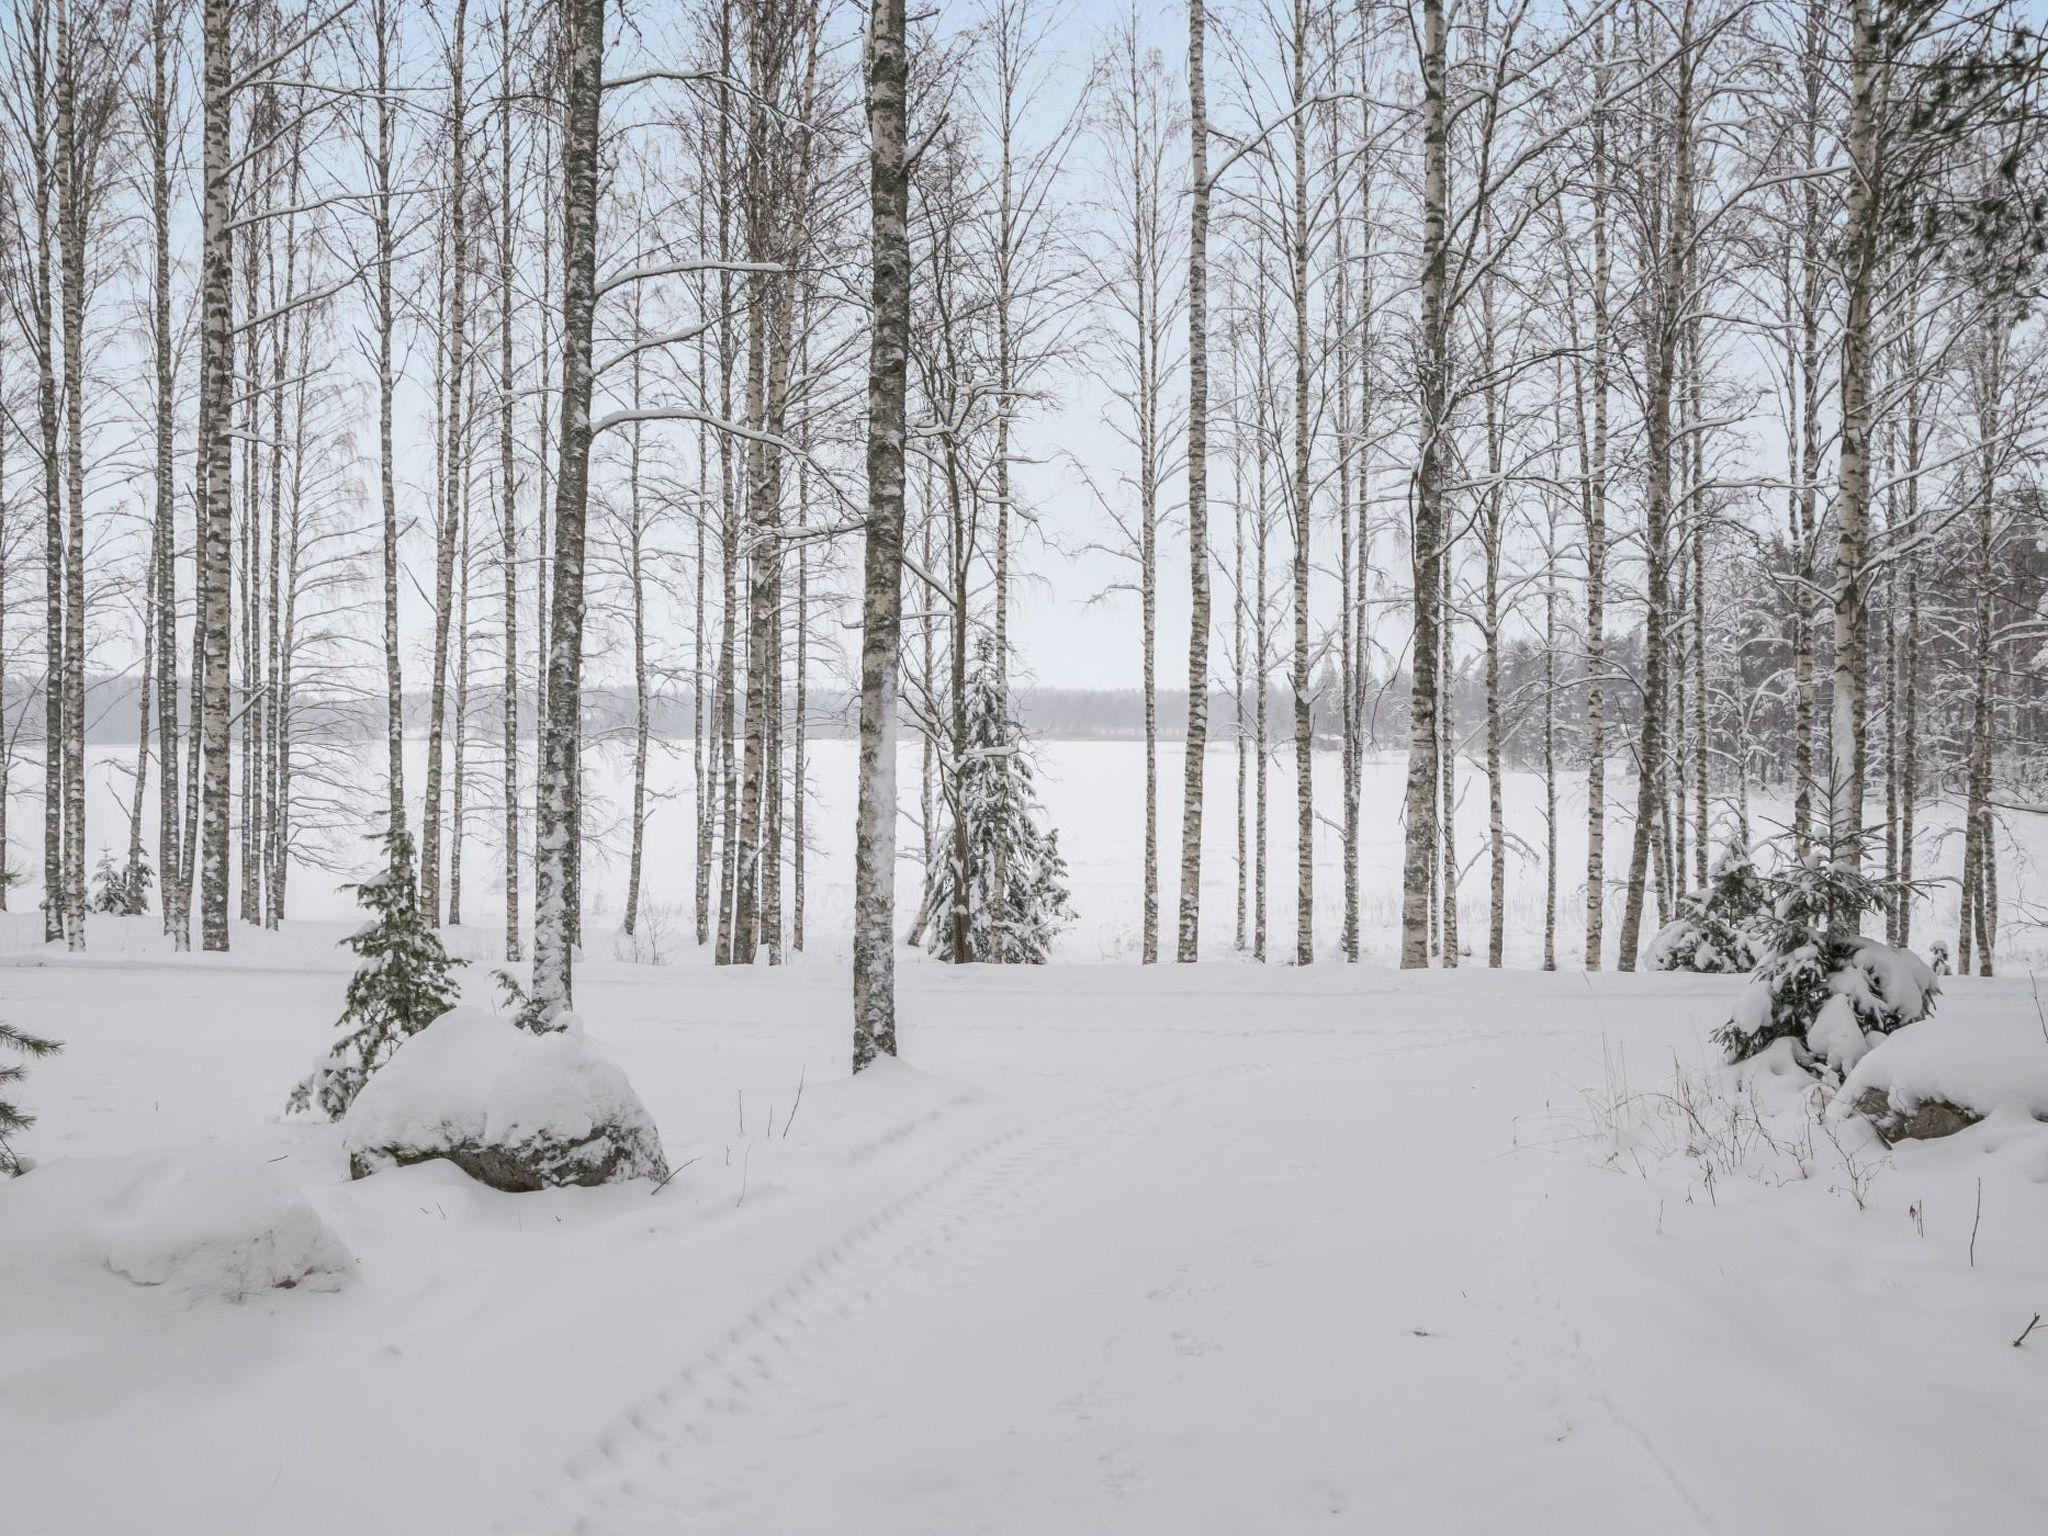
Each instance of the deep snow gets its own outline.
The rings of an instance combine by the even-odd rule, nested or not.
[[[752,973],[590,961],[577,994],[591,1042],[628,1071],[679,1170],[671,1182],[502,1196],[434,1163],[349,1182],[338,1128],[280,1116],[286,1090],[329,1039],[349,961],[320,924],[248,941],[229,957],[168,957],[142,922],[103,925],[88,959],[19,955],[0,963],[0,1008],[68,1046],[27,1080],[42,1171],[0,1193],[0,1483],[9,1533],[680,1533],[1615,1532],[2037,1531],[2048,1490],[2048,1338],[2011,1342],[2048,1299],[2048,1128],[2018,1117],[1895,1154],[1814,1131],[1798,1145],[1798,1090],[1770,1079],[1720,1104],[1695,1099],[1739,978],[1128,965],[957,971],[916,960],[904,968],[903,1062],[848,1081],[844,968],[824,960]],[[272,1290],[235,1304],[120,1281],[50,1287],[25,1193],[79,1158],[211,1145],[272,1170],[354,1254],[360,1273],[337,1291]],[[1964,1023],[2034,1015],[2027,979],[1949,981],[1938,1016]],[[1758,1104],[1782,1146],[1743,1129],[1742,1104]]]
[[[2032,1535],[2048,1502],[2048,1329],[2012,1343],[2048,1299],[2048,1129],[2014,1106],[1947,1142],[1886,1150],[1767,1059],[1736,1080],[1706,1042],[1745,979],[1577,973],[1583,889],[1561,882],[1560,972],[1403,973],[1337,964],[1342,874],[1335,826],[1318,825],[1315,968],[1257,967],[1232,954],[1234,760],[1211,754],[1202,967],[1136,966],[1142,757],[1130,743],[1048,743],[1040,783],[1071,860],[1079,920],[1044,970],[954,970],[903,954],[903,1060],[853,1083],[846,1072],[849,743],[816,743],[808,956],[781,970],[716,971],[689,942],[689,764],[660,758],[642,935],[615,934],[622,870],[602,800],[593,810],[577,1003],[593,1048],[622,1067],[659,1128],[673,1180],[504,1196],[434,1162],[349,1182],[341,1128],[282,1116],[288,1089],[333,1041],[354,918],[332,875],[302,868],[284,931],[235,930],[232,954],[172,956],[151,920],[93,919],[87,957],[44,951],[29,889],[0,920],[0,1013],[67,1043],[19,1092],[42,1122],[21,1144],[45,1168],[0,1191],[0,1503],[8,1535],[719,1532],[899,1536],[1296,1532],[1830,1533],[1927,1526]],[[1933,1024],[1999,1041],[2005,1071],[2048,1082],[2031,978],[2034,820],[2000,854],[2008,979],[1948,978]],[[316,1282],[225,1301],[259,1270],[194,1245],[215,1285],[143,1284],[107,1262],[117,1217],[162,1261],[172,1233],[286,1235],[322,1261]],[[1399,760],[1366,766],[1362,913],[1367,959],[1390,958],[1398,908]],[[1508,962],[1536,963],[1542,902],[1540,782],[1509,777]],[[491,848],[466,844],[466,927],[449,931],[469,1001],[489,1004],[502,902]],[[1484,781],[1467,773],[1459,812],[1464,934],[1484,952]],[[1292,764],[1273,784],[1271,953],[1293,952]],[[1583,871],[1583,803],[1566,779],[1560,867]],[[1954,935],[1953,887],[1932,889],[1915,939]],[[235,1198],[199,1200],[183,1170],[239,1168]],[[1930,806],[1921,868],[1942,871],[1957,847]],[[95,845],[121,828],[107,772]],[[1319,804],[1336,807],[1335,760],[1318,757]],[[1176,794],[1166,795],[1160,844],[1177,846]],[[904,861],[898,903],[914,907],[920,872]],[[339,845],[344,875],[376,852]],[[615,760],[591,776],[616,799]]]

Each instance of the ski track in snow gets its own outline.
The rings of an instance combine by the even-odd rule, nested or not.
[[[1005,1226],[1049,1197],[1057,1175],[1072,1173],[1085,1150],[1098,1153],[1133,1137],[1191,1094],[1222,1083],[1274,1074],[1290,1074],[1562,1032],[1470,1029],[1447,1035],[1440,1029],[1394,1027],[1371,1047],[1313,1059],[1253,1060],[1182,1074],[1133,1090],[1100,1095],[1035,1127],[1009,1127],[954,1156],[949,1165],[814,1253],[807,1263],[730,1327],[717,1343],[688,1360],[658,1391],[629,1405],[533,1496],[546,1518],[541,1528],[567,1536],[609,1536],[678,1531],[753,1533],[776,1529],[764,1507],[773,1491],[761,1466],[732,1471],[721,1454],[732,1426],[756,1413],[761,1400],[774,1394],[784,1442],[807,1436],[787,1428],[795,1399],[809,1418],[849,1406],[824,1402],[806,1387],[835,1343],[834,1327],[929,1269],[944,1253],[970,1243],[1000,1244]],[[1255,1038],[1281,1031],[1239,1027],[1150,1025],[1147,1032]],[[927,1114],[884,1134],[852,1154],[856,1161],[922,1132],[934,1117]],[[529,1508],[494,1528],[504,1536],[525,1536],[535,1529]],[[1285,1033],[1358,1036],[1355,1027],[1281,1027]],[[1647,1454],[1678,1488],[1665,1461],[1631,1428]],[[1090,1033],[1096,1026],[1050,1024],[1033,1028]]]
[[[1578,1394],[1639,1451],[1669,1489],[1695,1531],[1710,1536],[1722,1530],[1695,1489],[1682,1477],[1672,1461],[1611,1393],[1570,1309],[1546,1280],[1531,1228],[1532,1204],[1522,1206],[1521,1237],[1516,1246],[1533,1319],[1549,1344],[1550,1353],[1569,1371]]]

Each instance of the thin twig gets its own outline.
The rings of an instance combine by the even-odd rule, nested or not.
[[[786,1119],[782,1138],[786,1139],[790,1125],[793,1121],[800,1106],[807,1067],[807,1062],[800,1070],[799,1084],[790,1114]]]
[[[1976,1202],[1969,1248],[1969,1264],[1973,1269],[1975,1264],[1975,1251],[1978,1229],[1981,1219],[1982,1197],[1982,1180],[1980,1175],[1976,1181]]]
[[[2020,1347],[2042,1321],[2041,1314],[2036,1313],[2020,1334],[2013,1342],[2013,1347]]]
[[[692,1164],[700,1159],[700,1157],[692,1157],[674,1168],[657,1183],[653,1187],[650,1191],[650,1196],[658,1193],[678,1174]]]

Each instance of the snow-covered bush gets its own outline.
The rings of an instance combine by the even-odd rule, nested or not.
[[[1576,1117],[1610,1164],[1647,1176],[1660,1165],[1684,1172],[1704,1203],[1719,1203],[1718,1189],[1739,1178],[1774,1186],[1815,1178],[1864,1207],[1883,1163],[1881,1138],[1871,1126],[1829,1115],[1827,1092],[1800,1061],[1795,1041],[1782,1038],[1739,1064],[1690,1066],[1673,1057],[1667,1079],[1639,1084],[1630,1078],[1626,1057],[1609,1056],[1604,1083],[1585,1092],[1585,1110]]]
[[[331,1119],[340,1119],[374,1073],[388,1061],[399,1045],[452,1007],[458,991],[451,971],[463,962],[449,958],[438,936],[419,911],[410,834],[396,827],[383,838],[387,856],[383,872],[352,887],[371,920],[343,942],[361,958],[347,988],[345,1010],[338,1023],[344,1032],[326,1058],[291,1091],[287,1111],[303,1111],[316,1104]]]
[[[967,755],[958,772],[958,794],[967,832],[968,957],[983,962],[1041,964],[1048,959],[1052,941],[1073,920],[1065,865],[1055,828],[1043,827],[1028,748],[1005,708],[1003,684],[990,637],[982,636],[967,689]],[[952,959],[949,931],[957,881],[952,831],[946,831],[941,844],[949,857],[927,872],[927,891],[911,941],[929,936],[940,958]]]
[[[23,1172],[26,1166],[10,1146],[10,1135],[28,1130],[34,1124],[34,1117],[22,1111],[8,1098],[0,1096],[0,1178]],[[62,1048],[57,1041],[31,1035],[0,1020],[0,1046],[27,1058],[40,1058],[57,1052]],[[7,1090],[26,1076],[26,1061],[0,1061],[0,1092]]]
[[[252,1155],[205,1147],[184,1152],[54,1160],[0,1192],[0,1265],[25,1286],[32,1279],[67,1286],[109,1275],[192,1302],[235,1301],[278,1289],[336,1290],[356,1275],[356,1259],[303,1197]]]
[[[1926,1017],[1940,988],[1932,969],[1909,951],[1860,935],[1859,924],[1864,915],[1882,911],[1896,894],[1889,884],[1814,850],[1764,879],[1772,903],[1761,959],[1728,1020],[1713,1036],[1733,1061],[1745,1060],[1780,1039],[1791,1039],[1809,1064],[1822,1064],[1839,1073],[1849,1071],[1874,1039]]]
[[[468,1007],[452,1009],[407,1041],[358,1096],[342,1123],[353,1178],[435,1158],[447,1159],[481,1182],[504,1190],[523,1191],[561,1185],[593,1185],[638,1177],[663,1178],[668,1172],[656,1125],[619,1067],[591,1052],[574,1015],[564,1014],[562,1029],[536,1035],[501,1015]]]
[[[1647,950],[1646,964],[1652,970],[1734,974],[1753,970],[1760,960],[1770,915],[1770,897],[1762,877],[1743,842],[1730,841],[1714,863],[1707,888],[1681,897],[1677,916],[1656,934]]]

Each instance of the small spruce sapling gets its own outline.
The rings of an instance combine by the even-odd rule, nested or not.
[[[969,867],[966,880],[969,954],[976,962],[1045,964],[1053,940],[1072,919],[1066,867],[1055,828],[1043,826],[1030,755],[1008,713],[991,637],[979,639],[975,667],[968,682],[966,755],[958,774],[959,812],[966,820]],[[936,935],[949,919],[955,873],[950,862],[931,871],[923,911],[928,929]]]
[[[1771,918],[1771,895],[1744,842],[1731,839],[1716,859],[1706,889],[1683,895],[1678,904],[1678,915],[1655,936],[1646,954],[1650,970],[1735,974],[1752,971],[1762,958]]]
[[[10,1177],[25,1171],[30,1166],[15,1153],[10,1138],[31,1128],[35,1118],[23,1111],[9,1098],[0,1096],[0,1177]],[[0,1020],[0,1046],[31,1059],[39,1059],[56,1053],[62,1048],[59,1042],[26,1033]],[[4,1094],[25,1077],[27,1069],[26,1061],[0,1062],[0,1094]]]
[[[1764,879],[1772,902],[1763,955],[1729,1020],[1713,1034],[1732,1062],[1746,1060],[1780,1039],[1790,1039],[1802,1064],[1845,1073],[1868,1048],[1873,1036],[1887,1034],[1929,1015],[1940,989],[1931,967],[1910,952],[1860,934],[1862,917],[1884,911],[1900,894],[1897,883],[1865,875],[1853,862],[1832,859],[1815,849]]]
[[[543,1013],[533,998],[511,973],[502,968],[492,972],[500,994],[514,1024],[537,1035],[563,1031],[571,1015],[565,1013],[550,1017]]]
[[[401,1043],[453,1007],[458,990],[452,972],[462,962],[451,958],[419,910],[412,839],[402,828],[385,834],[386,862],[382,873],[352,887],[371,919],[344,942],[361,960],[348,985],[339,1041],[317,1068],[291,1091],[287,1112],[305,1111],[316,1104],[331,1119],[339,1120],[373,1073],[386,1063]]]
[[[110,851],[103,850],[96,866],[90,908],[97,913],[111,915],[139,915],[147,911],[148,894],[153,880],[153,873],[146,859],[139,857],[129,863],[117,865]]]

